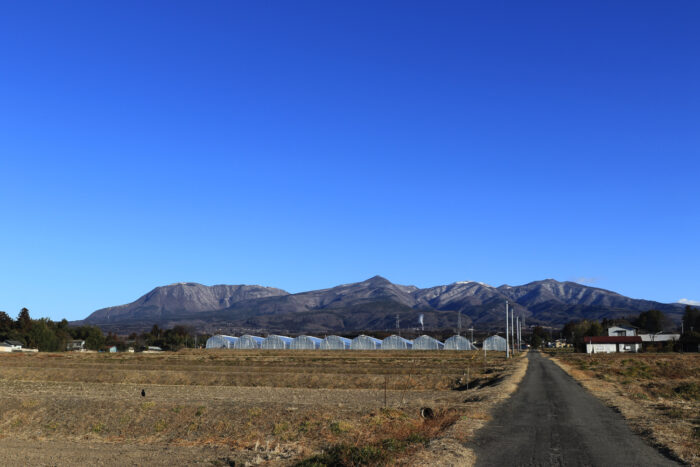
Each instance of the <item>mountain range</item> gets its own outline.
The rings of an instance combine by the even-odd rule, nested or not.
[[[457,328],[459,320],[462,328],[499,329],[503,324],[506,299],[527,325],[561,326],[573,319],[596,319],[635,316],[642,311],[658,308],[675,321],[681,320],[683,305],[629,298],[614,292],[573,282],[564,282],[548,279],[517,286],[504,285],[495,287],[479,282],[467,281],[427,288],[394,284],[379,275],[364,281],[330,288],[292,294],[280,289],[255,285],[223,285],[207,286],[196,283],[179,283],[155,288],[132,303],[96,310],[84,320],[72,323],[97,325],[104,330],[123,333],[150,329],[155,323],[161,327],[185,325],[209,332],[243,332],[316,333],[395,329],[398,317],[400,328],[416,328],[422,313],[425,329]]]

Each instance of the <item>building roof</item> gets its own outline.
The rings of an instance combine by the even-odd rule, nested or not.
[[[15,346],[20,346],[24,345],[20,342],[15,340],[6,340],[5,342],[10,345]]]
[[[605,343],[612,344],[625,343],[623,344],[642,343],[642,338],[639,336],[589,336],[584,338],[585,343],[601,344]]]

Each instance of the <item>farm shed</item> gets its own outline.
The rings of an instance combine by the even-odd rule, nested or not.
[[[258,336],[250,335],[246,334],[238,338],[234,345],[234,349],[257,349],[261,348],[264,338]]]
[[[407,350],[413,348],[413,342],[411,341],[396,335],[391,335],[383,340],[380,347],[384,350]]]
[[[0,342],[0,352],[12,352],[12,347],[11,345],[4,342]]]
[[[261,346],[262,349],[279,349],[277,350],[289,349],[293,339],[291,337],[276,335],[270,335],[263,340]]]
[[[368,336],[364,335],[360,335],[351,340],[350,349],[355,350],[374,350],[381,349],[382,345],[382,341],[373,337]]]
[[[672,341],[676,341],[680,340],[681,335],[677,333],[660,332],[656,333],[639,334],[644,344],[645,343],[655,343]]]
[[[442,350],[446,345],[434,338],[426,335],[422,335],[417,338],[413,341],[413,350]]]
[[[234,348],[234,344],[239,339],[236,337],[225,335],[215,335],[206,340],[206,349],[212,349],[223,348],[230,349]]]
[[[320,344],[320,350],[345,350],[350,349],[351,343],[350,339],[334,335],[325,337]]]
[[[642,346],[642,338],[639,336],[588,336],[584,338],[587,353],[605,353],[628,352],[637,352],[641,350]]]
[[[505,338],[497,335],[493,335],[485,339],[483,343],[483,347],[485,350],[500,351],[506,351],[506,347],[507,343]]]
[[[465,351],[470,350],[476,350],[476,347],[466,338],[460,335],[456,335],[451,337],[446,340],[444,346],[444,350],[461,350]]]
[[[293,338],[290,349],[301,350],[312,350],[319,349],[321,344],[323,341],[322,339],[315,337],[303,335]]]

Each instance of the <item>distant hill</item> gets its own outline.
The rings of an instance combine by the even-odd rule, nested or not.
[[[549,279],[518,286],[503,285],[499,287],[469,281],[422,289],[416,287],[394,284],[379,275],[362,282],[340,285],[332,288],[292,294],[280,289],[251,285],[224,285],[206,286],[195,283],[179,283],[157,288],[129,304],[97,310],[85,319],[74,324],[94,324],[111,331],[128,332],[148,329],[154,324],[164,327],[180,324],[211,332],[266,332],[307,333],[344,332],[360,330],[387,330],[395,328],[397,314],[402,328],[417,327],[419,314],[423,314],[425,327],[429,329],[456,328],[459,313],[463,329],[473,326],[482,330],[500,328],[504,318],[505,300],[509,301],[527,325],[561,326],[572,319],[590,319],[617,318],[634,315],[653,308],[662,310],[677,322],[682,314],[683,306],[626,297],[617,293],[572,282],[561,282]]]

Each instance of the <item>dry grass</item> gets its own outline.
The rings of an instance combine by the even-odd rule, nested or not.
[[[487,418],[488,394],[513,368],[513,363],[492,352],[485,363],[482,354],[467,352],[359,352],[191,351],[155,354],[11,354],[0,357],[0,430],[2,436],[17,440],[57,441],[168,446],[213,446],[229,450],[225,462],[289,464],[346,447],[350,455],[375,452],[383,463],[404,464],[465,418]],[[419,417],[419,407],[430,406],[436,411],[436,418],[427,422]],[[139,396],[142,388],[146,389],[146,398]]]
[[[696,354],[600,354],[592,355],[578,354],[558,355],[553,360],[591,392],[611,406],[619,410],[635,431],[679,459],[692,465],[700,465],[700,355]]]

